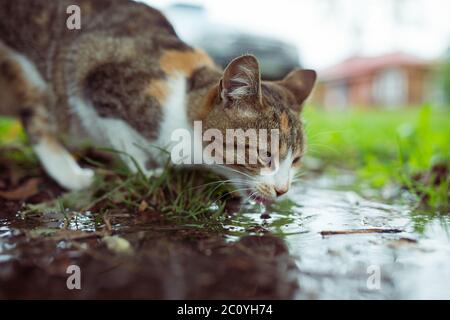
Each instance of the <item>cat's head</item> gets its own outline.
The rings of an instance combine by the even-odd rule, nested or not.
[[[241,129],[246,132],[250,129],[262,134],[261,128],[267,130],[267,145],[258,140],[255,145],[249,145],[247,139],[245,145],[245,163],[236,163],[226,164],[224,155],[224,164],[220,166],[215,166],[215,170],[228,178],[237,188],[243,196],[251,198],[261,202],[271,202],[288,191],[292,182],[296,170],[300,165],[305,149],[305,139],[300,114],[303,103],[312,91],[316,78],[316,73],[312,70],[294,70],[283,79],[278,81],[261,81],[259,63],[253,55],[245,55],[235,59],[227,66],[219,83],[210,94],[208,115],[204,119],[204,130],[212,128],[220,130],[225,138],[228,129]],[[251,161],[250,149],[257,152],[256,161]],[[235,155],[238,156],[237,143],[230,146],[235,149]],[[273,128],[278,135],[271,136]],[[224,140],[225,147],[230,147]]]

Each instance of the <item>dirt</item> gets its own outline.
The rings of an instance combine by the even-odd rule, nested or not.
[[[109,213],[103,223],[95,223],[95,215],[88,213],[70,213],[70,223],[64,215],[56,213],[45,213],[24,218],[19,214],[25,203],[34,204],[52,200],[65,192],[38,168],[29,170],[3,157],[0,161],[0,299],[30,298],[51,299],[58,298],[87,299],[138,298],[167,299],[291,299],[298,288],[294,275],[298,270],[283,240],[270,234],[246,236],[235,242],[227,241],[222,235],[169,223],[162,214],[150,210],[145,203],[141,203],[138,213],[121,212],[117,210]],[[127,254],[113,251],[101,240],[112,235],[118,236],[131,246],[133,252]],[[81,290],[68,288],[66,282],[70,274],[66,272],[71,265],[79,265],[81,272]]]
[[[324,174],[305,179],[291,188],[289,196],[265,208],[249,204],[243,206],[233,198],[227,201],[227,210],[231,216],[223,223],[227,233],[213,232],[206,229],[172,222],[156,208],[150,199],[140,199],[131,211],[117,204],[98,214],[105,204],[100,201],[88,211],[76,212],[68,210],[25,215],[23,205],[51,200],[65,193],[37,165],[0,159],[0,298],[94,298],[155,298],[174,299],[178,298],[319,299],[450,299],[450,239],[448,230],[450,215],[427,209],[410,202],[409,195],[385,202],[381,199],[364,198],[354,191],[339,186],[338,177]],[[66,281],[71,274],[66,272],[70,265],[79,265],[81,272],[81,290],[68,290]],[[437,183],[432,176],[448,176],[448,168],[438,167],[433,175],[417,177],[432,184]],[[373,270],[380,270],[379,286],[368,286]],[[90,157],[103,162],[107,161],[94,155]],[[332,235],[322,236],[324,232],[332,231]]]
[[[39,168],[33,168],[31,175],[29,168],[23,167],[19,164],[1,155],[6,155],[9,150],[0,150],[0,218],[9,218],[15,215],[25,203],[35,204],[40,203],[54,199],[64,192],[58,185]]]
[[[236,243],[226,244],[220,239],[187,231],[163,232],[147,232],[128,233],[127,238],[138,253],[132,256],[111,253],[97,237],[81,241],[57,241],[42,239],[29,240],[24,234],[15,237],[14,259],[2,264],[0,274],[0,298],[143,298],[166,299],[198,299],[221,298],[262,299],[290,298],[297,286],[284,276],[296,268],[289,256],[286,247],[280,239],[273,237],[248,236]],[[66,271],[69,265],[76,265],[80,267],[82,277],[81,290],[68,290],[66,284],[68,275]]]
[[[423,186],[430,188],[435,188],[448,181],[450,172],[449,166],[445,163],[438,163],[434,165],[427,171],[415,174],[412,178],[414,182],[413,187],[414,192],[419,196],[421,200],[421,204],[426,206],[430,200],[429,195],[423,192]],[[448,191],[448,200],[450,203],[450,183],[447,187]]]

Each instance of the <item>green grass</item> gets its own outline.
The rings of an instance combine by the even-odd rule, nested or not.
[[[420,195],[427,205],[434,208],[449,208],[449,188],[450,180],[448,175],[437,185],[424,181],[416,181],[413,177],[429,172],[432,167],[438,164],[450,165],[450,111],[436,110],[427,105],[420,108],[404,108],[392,111],[384,110],[369,110],[360,111],[353,109],[338,111],[324,111],[308,106],[305,111],[306,127],[309,148],[307,157],[318,159],[323,170],[339,173],[344,169],[354,171],[360,183],[378,189],[390,183],[403,186]],[[95,186],[89,190],[89,194],[84,193],[78,197],[72,195],[68,202],[84,203],[84,209],[93,207],[101,202],[101,211],[113,210],[118,206],[125,206],[127,210],[136,211],[143,200],[176,222],[193,226],[219,228],[224,219],[222,215],[224,204],[222,196],[230,190],[214,176],[167,168],[162,176],[156,179],[147,179],[141,174],[131,175],[119,165],[116,169],[104,168],[98,170],[98,180]],[[18,124],[12,121],[0,118],[0,145],[9,144],[23,146],[24,136]],[[23,153],[29,160],[32,155],[29,149],[25,148]],[[73,207],[73,203],[65,203],[66,207]]]
[[[226,198],[232,191],[227,183],[222,182],[220,178],[213,174],[192,170],[180,170],[167,166],[160,176],[148,178],[140,172],[133,174],[121,164],[117,163],[112,169],[101,165],[96,167],[96,179],[92,186],[84,190],[67,193],[51,202],[34,205],[28,205],[22,212],[23,218],[47,212],[59,212],[64,214],[67,207],[69,211],[92,212],[100,224],[105,221],[101,220],[111,212],[121,212],[136,215],[147,215],[152,213],[163,214],[164,218],[160,220],[188,228],[199,228],[210,231],[223,232],[223,227],[227,217],[224,212]],[[145,202],[145,209],[140,208]]]
[[[114,211],[135,214],[139,213],[141,204],[145,202],[147,207],[146,211],[162,213],[167,222],[190,228],[200,228],[212,231],[223,231],[223,225],[227,218],[224,214],[225,201],[232,192],[230,184],[214,174],[196,170],[187,170],[177,169],[167,165],[161,175],[154,177],[148,178],[141,172],[134,174],[122,163],[118,161],[109,166],[91,159],[83,158],[96,169],[96,180],[92,186],[84,190],[67,193],[51,202],[34,205],[29,205],[22,211],[22,215],[30,217],[47,212],[59,212],[65,215],[65,210],[85,212],[90,211],[100,220],[109,212]],[[26,141],[22,128],[17,122],[9,119],[0,118],[0,146],[5,152],[1,157],[15,164],[11,170],[19,170],[21,176],[38,174],[40,164]],[[116,151],[104,149],[103,152],[110,152],[113,157],[117,155]]]
[[[22,128],[19,123],[13,120],[8,118],[4,118],[0,117],[0,145],[19,143],[23,141],[24,139],[24,134]]]
[[[309,148],[308,155],[321,161],[324,168],[330,170],[342,168],[355,171],[360,182],[364,182],[375,188],[380,188],[389,183],[396,183],[419,192],[426,201],[429,206],[437,208],[441,207],[449,208],[449,195],[448,191],[449,177],[445,177],[443,182],[438,185],[433,185],[416,181],[412,178],[428,171],[434,166],[440,164],[450,166],[450,112],[446,110],[436,110],[428,105],[421,108],[404,108],[396,110],[359,110],[321,111],[310,107],[305,111],[306,127],[309,140]]]

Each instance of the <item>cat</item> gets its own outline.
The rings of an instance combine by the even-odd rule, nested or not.
[[[168,20],[157,10],[141,3],[125,0],[33,0],[0,0],[0,114],[20,118],[30,143],[46,172],[63,187],[70,190],[87,188],[94,180],[94,172],[87,168],[81,168],[64,146],[90,139],[100,146],[105,146],[121,151],[123,160],[133,171],[137,170],[135,162],[150,178],[165,161],[159,149],[169,147],[173,142],[170,138],[173,131],[180,128],[192,131],[194,121],[202,121],[204,131],[214,127],[224,133],[228,129],[279,129],[279,148],[271,151],[270,157],[278,156],[279,162],[272,174],[261,174],[261,169],[271,164],[271,159],[253,164],[231,164],[204,166],[223,175],[241,189],[242,193],[259,201],[272,201],[288,191],[295,169],[299,166],[305,151],[305,137],[300,115],[305,99],[311,94],[316,78],[316,71],[295,69],[280,81],[262,81],[256,56],[246,54],[232,60],[224,70],[220,69],[204,51],[190,46],[181,40]],[[71,4],[80,8],[80,29],[67,28],[68,9]]]

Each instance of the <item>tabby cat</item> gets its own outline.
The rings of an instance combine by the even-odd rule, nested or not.
[[[213,128],[225,133],[226,129],[279,129],[279,149],[270,151],[270,156],[280,159],[272,174],[261,174],[261,168],[269,166],[271,161],[258,161],[256,165],[236,164],[211,165],[205,167],[216,171],[228,178],[247,194],[260,201],[271,201],[288,191],[295,169],[299,166],[305,150],[305,139],[300,114],[303,103],[312,90],[317,74],[311,70],[294,70],[280,81],[262,81],[257,58],[252,55],[244,55],[236,58],[222,71],[205,52],[190,46],[180,39],[167,19],[157,10],[141,3],[125,0],[0,0],[0,114],[20,118],[34,151],[48,174],[66,189],[81,189],[90,185],[95,174],[91,169],[81,168],[64,146],[74,144],[89,138],[98,145],[113,148],[127,154],[123,159],[132,170],[136,170],[132,157],[149,177],[165,161],[159,149],[172,146],[171,133],[180,128],[192,131],[194,121],[202,121],[202,130]],[[78,6],[81,18],[81,29],[67,28],[68,8],[71,4]]]

